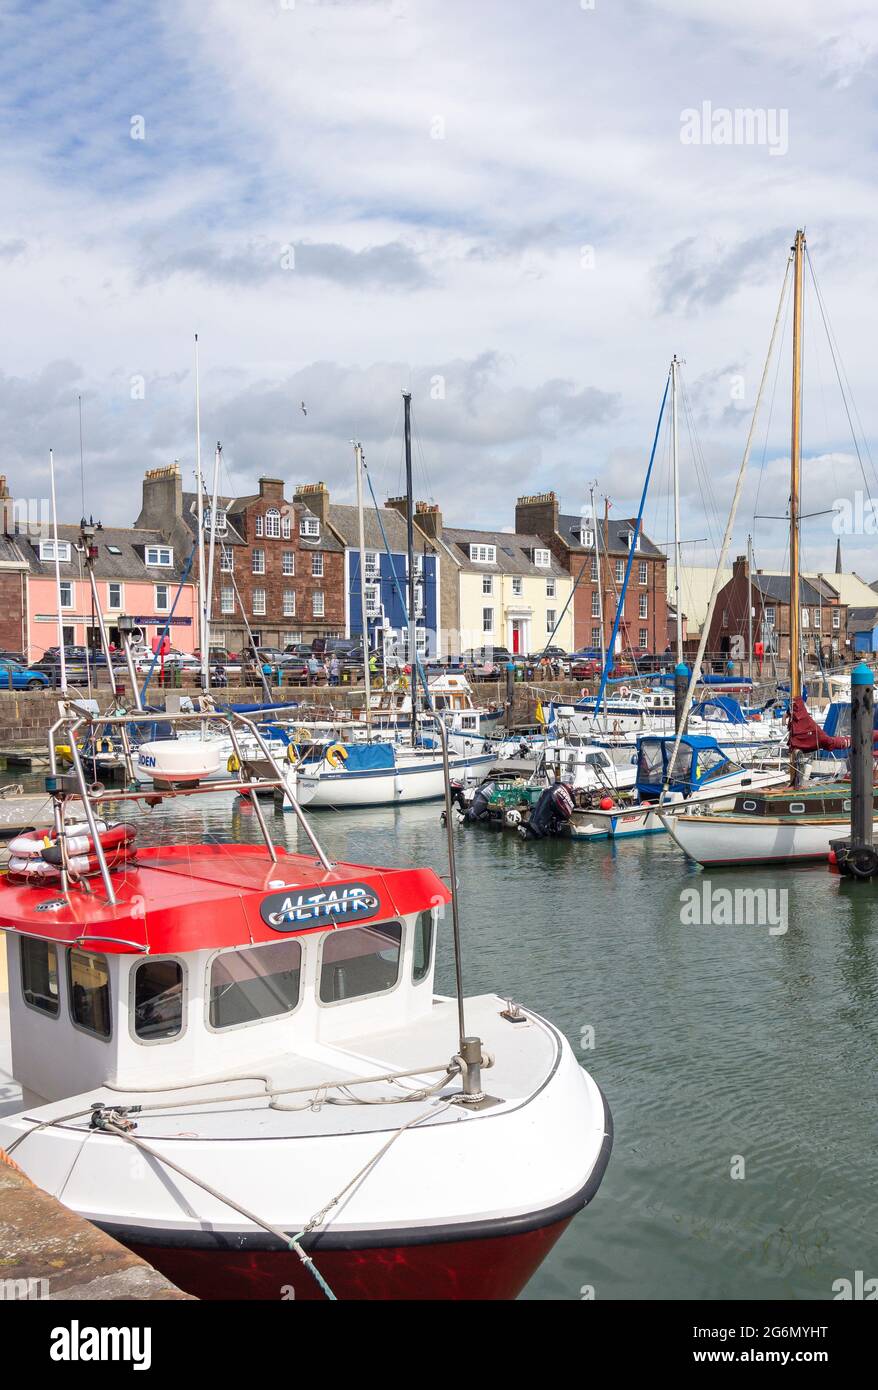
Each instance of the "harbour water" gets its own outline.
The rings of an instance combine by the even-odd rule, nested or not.
[[[874,1182],[878,1103],[876,1069],[878,978],[878,887],[847,884],[821,867],[795,870],[729,870],[711,875],[711,887],[786,889],[785,925],[692,924],[680,898],[684,888],[702,888],[706,876],[689,864],[667,835],[612,844],[526,843],[514,835],[470,826],[456,830],[466,993],[498,991],[544,1014],[563,1030],[611,1102],[616,1132],[613,1156],[594,1205],[577,1217],[522,1296],[529,1299],[829,1299],[839,1279],[878,1276],[878,1196]],[[372,864],[428,864],[447,875],[446,845],[437,802],[418,806],[321,814],[312,822],[331,857]],[[140,842],[256,839],[259,833],[252,807],[211,795],[166,802],[140,821]],[[266,810],[277,843],[305,849],[293,815],[272,812]],[[441,937],[437,988],[453,992],[449,928]]]

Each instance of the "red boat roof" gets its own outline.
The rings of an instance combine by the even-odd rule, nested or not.
[[[135,862],[111,873],[118,904],[106,905],[101,878],[88,879],[89,894],[77,885],[65,896],[55,887],[16,886],[0,878],[0,930],[10,929],[66,945],[89,944],[103,953],[171,954],[276,941],[285,935],[319,931],[410,914],[449,902],[450,891],[431,868],[389,869],[340,862],[327,872],[316,858],[276,847],[279,860],[273,864],[262,845],[211,844],[166,846],[140,849]]]

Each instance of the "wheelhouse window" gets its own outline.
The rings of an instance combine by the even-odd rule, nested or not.
[[[59,999],[57,949],[54,944],[37,939],[22,937],[20,943],[21,982],[24,999],[30,1006],[54,1017],[59,1014]]]
[[[74,948],[68,952],[68,978],[71,1014],[74,1024],[85,1031],[102,1038],[109,1038],[111,1034],[111,1008],[109,974],[107,960],[103,955]]]
[[[183,1028],[183,967],[177,960],[153,960],[144,962],[137,966],[134,977],[133,1024],[135,1036],[142,1041],[160,1041],[179,1036]]]
[[[219,1030],[256,1022],[292,1012],[299,1002],[301,967],[301,945],[297,941],[288,940],[240,950],[223,952],[213,959],[210,973],[208,1014],[210,1027]]]
[[[402,928],[400,922],[388,922],[376,925],[341,928],[327,934],[323,942],[319,986],[319,1000],[326,1004],[386,992],[394,987],[398,980],[401,950]]]
[[[432,910],[428,910],[420,913],[415,927],[412,978],[414,983],[418,983],[425,979],[429,972],[431,963],[434,917]]]

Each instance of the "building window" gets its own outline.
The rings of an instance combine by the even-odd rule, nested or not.
[[[371,551],[364,552],[365,562],[365,575],[367,580],[371,577],[377,577],[379,572],[379,557],[377,552]]]
[[[110,582],[108,585],[108,608],[112,610],[119,610],[123,607],[122,588],[122,583]]]
[[[809,612],[808,608],[802,608],[802,628],[809,628]]]
[[[324,570],[322,553],[312,553],[311,572],[313,577],[323,577]]]
[[[262,537],[264,533],[264,527],[263,516],[260,514],[255,516],[255,530],[254,532],[256,537]]]
[[[282,574],[289,577],[295,575],[295,553],[291,550],[284,550],[282,553]]]
[[[646,560],[640,560],[638,563],[638,581],[640,585],[646,585],[648,581],[648,568]]]
[[[765,621],[768,626],[774,627],[776,622],[776,610],[774,606],[765,606]]]
[[[324,618],[324,593],[317,591],[312,594],[312,616],[315,618]]]
[[[639,631],[639,645],[642,650],[646,650],[648,646],[648,629],[642,627]]]
[[[596,590],[591,593],[591,615],[593,618],[600,617],[600,602],[598,593]]]
[[[147,546],[145,552],[145,562],[148,567],[170,567],[173,562],[173,552],[172,548],[164,546]]]
[[[323,937],[319,979],[319,1000],[325,1004],[386,992],[394,987],[398,979],[401,953],[402,927],[399,922],[385,922],[376,925],[349,927],[326,933]]]
[[[264,589],[260,588],[254,588],[252,592],[252,611],[255,616],[264,616],[266,612],[266,593]]]
[[[39,556],[41,561],[49,561],[54,562],[55,558],[55,545],[54,541],[44,541],[39,543]],[[58,541],[58,553],[57,557],[60,562],[70,562],[71,548],[70,542],[64,541]]]
[[[59,1012],[58,962],[56,946],[43,940],[21,936],[20,941],[20,962],[22,991],[26,1003],[37,1010],[56,1017]]]
[[[483,633],[493,633],[494,623],[494,611],[492,607],[485,607],[483,610]]]
[[[268,538],[280,538],[281,532],[281,519],[279,510],[275,508],[270,508],[265,515],[265,536]]]
[[[74,948],[68,952],[68,981],[71,1013],[74,1024],[82,1029],[99,1037],[107,1038],[111,1036],[111,1010],[109,974],[106,958],[102,955]]]
[[[283,616],[288,617],[295,616],[296,612],[296,596],[294,590],[284,590],[283,597]]]
[[[221,614],[233,614],[235,610],[234,591],[233,587],[223,587],[221,591]]]
[[[378,614],[380,610],[380,594],[378,585],[366,583],[365,588],[365,595],[367,616],[373,616]]]
[[[591,632],[591,643],[592,647],[599,647],[601,642],[601,634],[600,627],[592,627]]]
[[[546,630],[548,634],[552,634],[554,632],[556,620],[556,610],[552,609],[546,609]]]
[[[154,588],[156,612],[167,612],[169,608],[169,586],[166,584],[156,584]]]
[[[220,568],[221,572],[230,573],[234,571],[234,552],[232,548],[222,545],[221,549],[220,564]]]
[[[470,544],[469,549],[471,562],[496,564],[496,546],[492,545]]]
[[[265,551],[261,548],[254,548],[252,551],[252,574],[265,574]]]
[[[318,518],[314,516],[304,516],[300,523],[300,536],[313,539],[319,538],[320,530],[320,524]]]
[[[482,591],[483,595],[493,595],[493,575],[482,575]]]
[[[835,608],[832,613],[832,628],[835,630],[839,630],[841,625],[841,617],[840,612]]]
[[[585,525],[581,525],[579,529],[579,535],[580,543],[584,548],[589,549],[594,548],[594,530]]]
[[[555,579],[548,579],[546,582],[546,598],[554,598],[556,595],[556,583]]]
[[[596,582],[598,578],[598,563],[596,555],[591,557],[590,570],[591,581]]]
[[[292,1012],[299,1001],[301,966],[301,944],[293,939],[240,950],[224,951],[213,959],[210,973],[208,1015],[209,1027],[219,1030],[256,1022]]]
[[[282,538],[287,540],[291,538],[291,520],[288,512],[284,512],[281,521],[281,532]]]
[[[637,550],[639,542],[639,533],[629,529],[626,536],[626,541],[629,551],[632,547]]]
[[[212,509],[208,507],[204,514],[204,526],[206,530],[215,529],[217,534],[225,533],[227,529],[227,519],[225,509],[218,507],[216,511],[216,524],[214,529]]]
[[[512,578],[512,592],[514,596],[518,597],[522,596],[523,590],[523,581],[521,577],[517,576]]]
[[[617,583],[621,583],[624,578],[625,565],[623,560],[616,559],[614,569],[615,579]]]
[[[646,619],[648,616],[648,594],[641,594],[639,597],[639,613],[638,615],[640,619]]]
[[[551,557],[549,549],[535,549],[534,554],[534,565],[541,568],[549,568],[551,561]]]
[[[181,963],[175,960],[145,961],[136,968],[134,980],[133,1020],[135,1037],[147,1041],[160,1041],[179,1036],[183,1027],[183,971]]]
[[[71,581],[62,580],[60,583],[60,601],[62,609],[69,609],[74,606],[73,599],[73,585]]]

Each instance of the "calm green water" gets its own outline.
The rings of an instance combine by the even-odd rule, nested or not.
[[[456,831],[466,992],[505,992],[549,1017],[568,1037],[607,1095],[617,1128],[613,1156],[594,1205],[577,1217],[523,1296],[533,1299],[578,1299],[589,1284],[598,1298],[831,1299],[835,1279],[878,1276],[878,1191],[876,1187],[878,994],[878,886],[846,885],[823,869],[716,871],[712,887],[784,888],[789,890],[787,932],[772,935],[767,925],[685,925],[681,920],[681,890],[703,882],[666,835],[621,844],[525,843],[511,834],[470,827]],[[380,864],[427,864],[448,872],[439,804],[396,809],[322,814],[313,821],[331,857]],[[258,837],[252,811],[213,796],[180,800],[154,812],[143,840]],[[297,848],[295,818],[266,810],[277,841]],[[440,945],[438,989],[452,993],[450,930]],[[582,1029],[594,1029],[594,1048],[581,1049]],[[729,1174],[743,1158],[744,1178]]]

